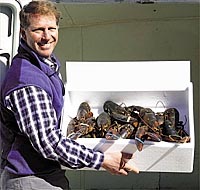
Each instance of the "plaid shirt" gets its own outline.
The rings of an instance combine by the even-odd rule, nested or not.
[[[52,105],[52,101],[50,96],[42,89],[38,87],[33,86],[29,86],[16,90],[7,96],[6,97],[6,104],[7,108],[11,110],[14,114],[19,127],[20,131],[28,137],[33,147],[46,158],[59,161],[62,165],[69,166],[72,168],[80,168],[84,166],[92,168],[99,169],[103,161],[104,157],[102,153],[91,150],[71,139],[67,138],[63,136],[57,120],[56,113]]]

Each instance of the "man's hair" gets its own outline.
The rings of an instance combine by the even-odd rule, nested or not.
[[[56,23],[57,25],[59,24],[60,16],[61,15],[57,8],[56,7],[54,3],[47,0],[33,0],[28,4],[24,6],[20,12],[19,17],[20,15],[20,25],[21,27],[26,29],[30,24],[30,18],[36,14],[47,16],[52,15],[54,15],[56,19]]]

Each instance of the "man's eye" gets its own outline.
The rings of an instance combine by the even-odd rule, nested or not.
[[[45,32],[46,29],[42,28],[36,28],[38,29],[33,29],[32,32],[40,33]],[[55,27],[50,27],[49,26],[48,31],[54,32],[57,28]]]
[[[54,31],[57,29],[53,27],[52,27],[47,30]]]
[[[36,32],[38,32],[36,33],[42,32],[45,30],[41,28],[38,28],[31,31]]]

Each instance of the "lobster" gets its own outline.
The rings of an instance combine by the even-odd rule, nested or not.
[[[103,107],[103,112],[99,114],[96,118],[94,117],[89,104],[86,102],[82,102],[79,107],[77,113],[76,117],[72,118],[68,125],[67,135],[70,138],[76,139],[80,137],[105,138],[108,140],[127,139],[134,139],[138,150],[142,151],[145,140],[149,140],[158,142],[162,141],[181,143],[185,143],[190,141],[190,138],[188,134],[184,129],[185,124],[180,120],[179,115],[179,111],[175,108],[169,108],[162,112],[155,113],[152,109],[134,105],[128,106],[123,106],[109,100],[104,102]]]

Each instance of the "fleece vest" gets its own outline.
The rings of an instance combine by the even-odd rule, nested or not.
[[[4,105],[5,97],[10,93],[17,89],[22,88],[26,86],[36,86],[45,90],[51,98],[53,106],[55,110],[58,121],[60,120],[63,104],[64,86],[56,71],[52,70],[48,65],[44,63],[40,57],[28,47],[24,41],[22,40],[18,50],[18,54],[13,58],[11,66],[8,71],[6,75],[5,79],[2,85],[1,94],[1,135],[2,147],[3,151],[1,164],[3,168],[8,170],[12,173],[20,175],[33,175],[38,174],[47,173],[57,168],[60,168],[60,164],[56,161],[46,159],[35,150],[32,146],[28,138],[24,134],[20,133],[18,126],[13,113],[6,109]],[[52,55],[55,60],[59,69],[60,65],[58,60]],[[59,128],[59,122],[57,126]]]

